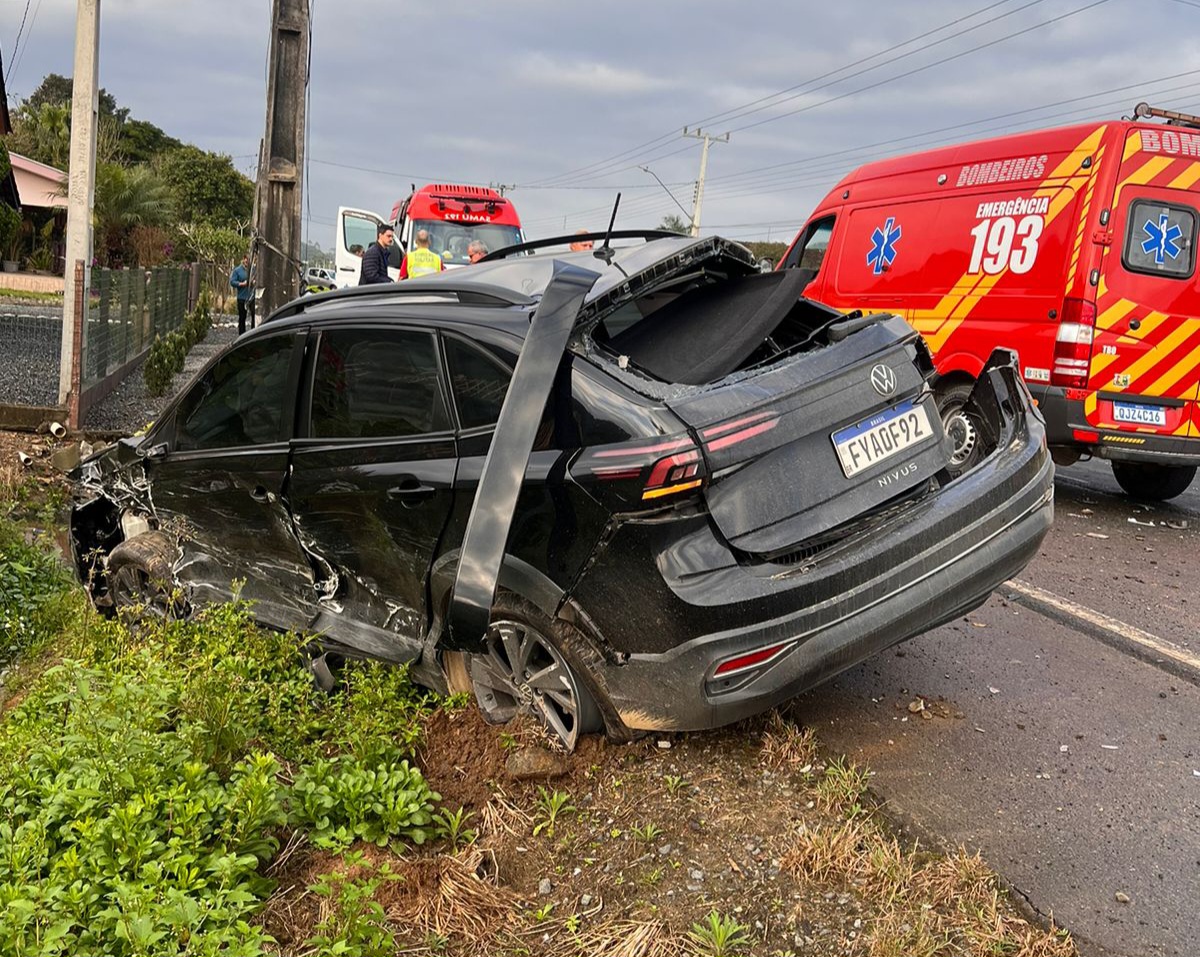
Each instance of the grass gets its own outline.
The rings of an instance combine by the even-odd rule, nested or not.
[[[62,293],[10,289],[0,285],[0,300],[14,300],[52,304],[62,304],[64,298]]]

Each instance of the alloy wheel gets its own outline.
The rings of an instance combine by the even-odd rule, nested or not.
[[[478,703],[486,719],[494,724],[507,723],[519,713],[528,713],[538,718],[558,741],[569,751],[574,749],[582,728],[593,727],[597,716],[594,703],[585,689],[581,688],[573,671],[558,649],[534,626],[521,621],[501,620],[490,625],[485,653],[470,655],[469,670]]]

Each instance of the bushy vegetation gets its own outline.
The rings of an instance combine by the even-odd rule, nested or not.
[[[421,842],[434,833],[430,823],[438,797],[410,761],[429,698],[415,690],[401,667],[347,665],[345,686],[332,696],[317,690],[301,661],[296,637],[258,629],[241,604],[211,609],[192,622],[125,623],[98,617],[51,559],[0,518],[0,615],[7,639],[29,657],[41,645],[52,668],[29,668],[18,698],[0,718],[0,954],[27,955],[262,954],[270,943],[252,915],[273,888],[264,871],[291,830],[298,830],[320,844],[342,848],[357,840]]]
[[[148,352],[143,367],[143,374],[149,394],[156,396],[163,395],[169,388],[175,375],[183,370],[187,355],[194,346],[205,338],[211,328],[212,320],[209,295],[206,289],[201,293],[195,309],[187,315],[180,329],[163,335],[157,335]]]

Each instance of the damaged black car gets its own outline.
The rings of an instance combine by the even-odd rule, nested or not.
[[[934,367],[919,335],[896,315],[842,315],[801,297],[796,271],[761,274],[747,248],[719,238],[658,238],[617,233],[595,251],[550,254],[529,243],[466,269],[390,285],[357,288],[297,299],[219,354],[167,408],[147,435],[112,446],[81,464],[71,524],[73,559],[98,608],[182,615],[240,592],[264,624],[313,636],[322,653],[407,663],[415,679],[437,690],[470,690],[493,723],[530,711],[568,748],[590,731],[625,739],[640,731],[706,729],[765,711],[889,646],[964,614],[1031,560],[1053,519],[1053,472],[1040,420],[1008,351],[995,352],[966,405],[987,454],[962,475],[954,471],[931,389]]]

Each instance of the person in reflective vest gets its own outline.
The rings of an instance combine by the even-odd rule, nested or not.
[[[427,230],[419,229],[414,238],[415,247],[406,254],[400,268],[400,280],[428,275],[442,271],[444,267],[440,256],[429,249],[430,236]]]

